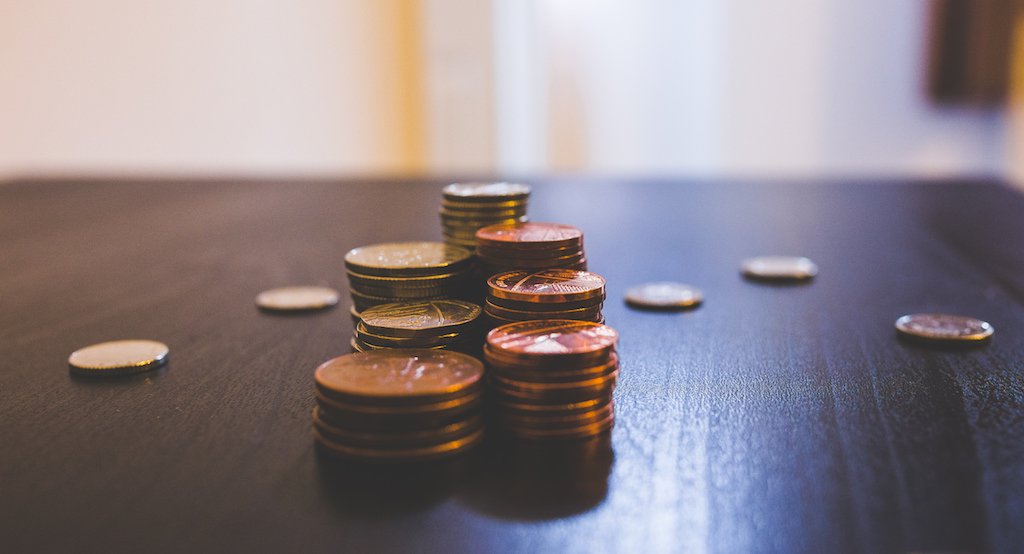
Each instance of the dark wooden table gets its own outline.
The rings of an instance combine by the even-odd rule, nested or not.
[[[572,180],[537,183],[530,212],[534,219],[572,223],[584,228],[590,268],[608,278],[607,321],[621,332],[617,424],[609,439],[550,449],[493,442],[461,461],[385,471],[337,463],[317,456],[310,433],[314,367],[346,351],[351,327],[346,305],[325,313],[283,318],[257,311],[252,298],[262,289],[289,284],[329,284],[347,292],[341,258],[349,248],[376,242],[438,238],[439,182],[280,182],[12,182],[0,187],[0,551],[236,552],[241,551],[799,552],[1024,551],[1024,196],[992,183],[726,183]],[[171,345],[167,369],[127,379],[89,380],[68,375],[68,353],[90,343],[121,338],[153,338]],[[956,312],[989,320],[998,331],[989,345],[970,349],[927,348],[897,340],[892,322],[901,314],[924,311]],[[806,254],[821,266],[821,275],[808,286],[773,286],[743,281],[737,271],[741,258],[765,253]],[[703,288],[707,304],[693,312],[672,314],[631,311],[621,301],[628,286],[668,278]]]

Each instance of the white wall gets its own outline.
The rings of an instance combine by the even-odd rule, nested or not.
[[[550,143],[545,155],[529,161],[512,151],[502,153],[503,166],[514,171],[549,169],[628,173],[679,173],[723,175],[930,175],[1001,172],[1005,161],[1004,114],[930,108],[924,90],[927,1],[862,0],[751,2],[747,0],[534,0],[543,51],[535,60],[547,68],[534,87],[545,91],[547,119],[537,122],[539,144]],[[500,45],[510,57],[522,52],[521,43],[509,40]]]
[[[394,22],[402,17],[403,1],[389,0],[0,0],[0,174],[95,172],[194,173],[296,173],[397,171],[407,168],[406,129],[399,45]]]

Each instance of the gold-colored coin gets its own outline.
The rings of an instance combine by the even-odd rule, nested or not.
[[[444,458],[465,452],[482,442],[483,436],[483,429],[478,430],[465,437],[439,445],[398,449],[386,448],[388,449],[349,446],[335,442],[326,437],[314,428],[313,433],[318,444],[332,454],[355,460],[379,462],[417,462]]]
[[[657,310],[675,310],[692,308],[697,306],[703,302],[703,293],[698,289],[689,285],[673,282],[654,282],[631,288],[626,292],[625,299],[628,304],[637,308]]]
[[[337,291],[331,288],[316,286],[290,286],[264,291],[257,295],[255,300],[258,307],[265,310],[278,311],[303,311],[322,310],[335,306],[340,298]]]
[[[442,222],[450,222],[454,224],[458,224],[464,221],[488,221],[493,222],[510,219],[515,220],[526,216],[526,209],[523,205],[522,207],[505,209],[490,209],[486,210],[443,207],[439,212]]]
[[[741,266],[741,271],[743,275],[751,279],[781,281],[787,281],[810,280],[818,274],[818,268],[816,264],[806,257],[777,256],[765,256],[746,259]]]
[[[604,296],[606,282],[604,278],[594,273],[565,269],[549,269],[534,272],[526,271],[517,271],[507,272],[492,276],[487,281],[490,296],[516,301],[536,303],[561,303],[585,300]]]
[[[373,275],[390,277],[435,275],[451,273],[468,264],[473,253],[468,250],[438,242],[405,242],[380,244],[352,249],[345,256],[346,267],[352,272],[364,275]]]
[[[474,202],[459,200],[454,200],[443,197],[440,204],[442,209],[469,210],[501,210],[516,209],[526,211],[528,204],[528,198],[524,199],[504,201],[480,202]]]
[[[463,391],[470,390],[479,382],[484,370],[482,362],[470,356],[452,351],[423,349],[404,349],[400,350],[386,350],[344,355],[325,362],[316,369],[314,376],[318,389],[330,396],[357,402],[372,398],[376,401],[412,401],[425,402],[433,400],[439,401],[457,396]]]
[[[987,322],[969,317],[945,314],[912,314],[900,317],[895,324],[897,330],[905,336],[932,341],[951,342],[978,342],[988,340],[994,333],[994,327]]]
[[[429,300],[438,300],[445,299],[451,294],[439,294],[435,296],[429,296],[425,298],[407,297],[395,292],[394,296],[381,296],[365,294],[356,289],[350,288],[350,292],[353,303],[357,310],[361,312],[378,305],[412,301],[417,302]]]
[[[396,337],[413,337],[436,336],[464,330],[475,322],[481,314],[481,308],[477,305],[466,301],[445,299],[416,302],[395,303],[379,305],[361,312],[362,321],[368,331],[377,334]]]
[[[387,288],[373,287],[361,285],[360,286],[352,285],[349,292],[355,292],[364,296],[375,297],[390,299],[391,303],[406,301],[414,301],[437,298],[442,298],[454,296],[462,291],[465,285],[461,285],[437,288]]]
[[[480,182],[472,183],[453,183],[444,187],[442,191],[444,198],[450,201],[483,203],[492,202],[505,202],[525,199],[530,195],[531,187],[525,184],[498,182],[490,183]]]
[[[449,345],[465,339],[461,333],[450,333],[436,336],[416,337],[394,337],[376,334],[368,331],[361,321],[355,328],[355,337],[361,342],[375,347],[388,348],[431,348]]]
[[[71,372],[82,375],[95,376],[112,376],[136,373],[153,369],[162,365],[167,361],[169,349],[165,343],[148,340],[119,340],[96,344],[77,350],[70,355],[68,361]]]
[[[350,283],[354,286],[365,286],[383,288],[436,288],[458,284],[465,281],[468,273],[464,271],[425,276],[405,277],[388,277],[369,275],[364,275],[349,271],[347,275]]]
[[[480,415],[471,415],[464,419],[425,429],[404,429],[375,430],[355,429],[336,425],[324,419],[320,407],[314,407],[312,414],[314,427],[326,438],[333,442],[356,446],[379,447],[409,447],[442,444],[468,435],[483,427]]]

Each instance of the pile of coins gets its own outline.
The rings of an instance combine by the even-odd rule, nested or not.
[[[353,320],[358,320],[360,313],[370,307],[389,303],[460,297],[465,291],[471,275],[471,264],[472,252],[467,249],[438,242],[405,242],[380,244],[352,249],[344,256],[353,304]]]
[[[478,322],[482,311],[478,305],[461,300],[443,299],[376,305],[361,312],[359,321],[355,326],[351,346],[354,351],[361,352],[384,349],[408,348],[450,349],[465,352],[478,352],[481,339]]]
[[[476,252],[481,271],[487,276],[511,270],[574,269],[585,270],[587,266],[583,245],[583,232],[572,226],[550,223],[527,223],[495,225],[481,228],[476,233]]]
[[[527,206],[531,190],[528,185],[512,183],[454,183],[445,187],[442,192],[443,196],[440,213],[443,236],[446,243],[455,246],[464,247],[472,250],[476,245],[475,233],[480,228],[497,224],[512,224],[527,221]]]
[[[487,335],[484,354],[488,369],[488,381],[492,396],[495,419],[503,430],[516,437],[530,439],[565,439],[584,438],[600,434],[611,428],[614,421],[613,394],[619,366],[615,347],[618,335],[613,328],[598,323],[570,320],[536,320],[508,324],[494,329]]]
[[[488,295],[484,308],[485,313],[497,325],[528,320],[561,319],[579,320],[603,323],[602,309],[605,296],[605,279],[595,273],[568,269],[549,269],[538,271],[513,271],[496,274],[487,280]]]
[[[442,458],[467,451],[482,441],[483,427],[480,411],[482,388],[483,364],[471,356],[446,350],[410,349],[406,350],[385,350],[345,355],[325,362],[315,370],[316,397],[317,405],[312,412],[314,439],[328,453],[355,460],[403,462]]]

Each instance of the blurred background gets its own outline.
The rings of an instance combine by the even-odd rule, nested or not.
[[[0,0],[0,178],[65,175],[279,176],[366,175],[540,175],[553,173],[834,178],[982,176],[1024,181],[1024,30],[1017,0],[783,0],[769,3],[744,0],[123,0]]]

